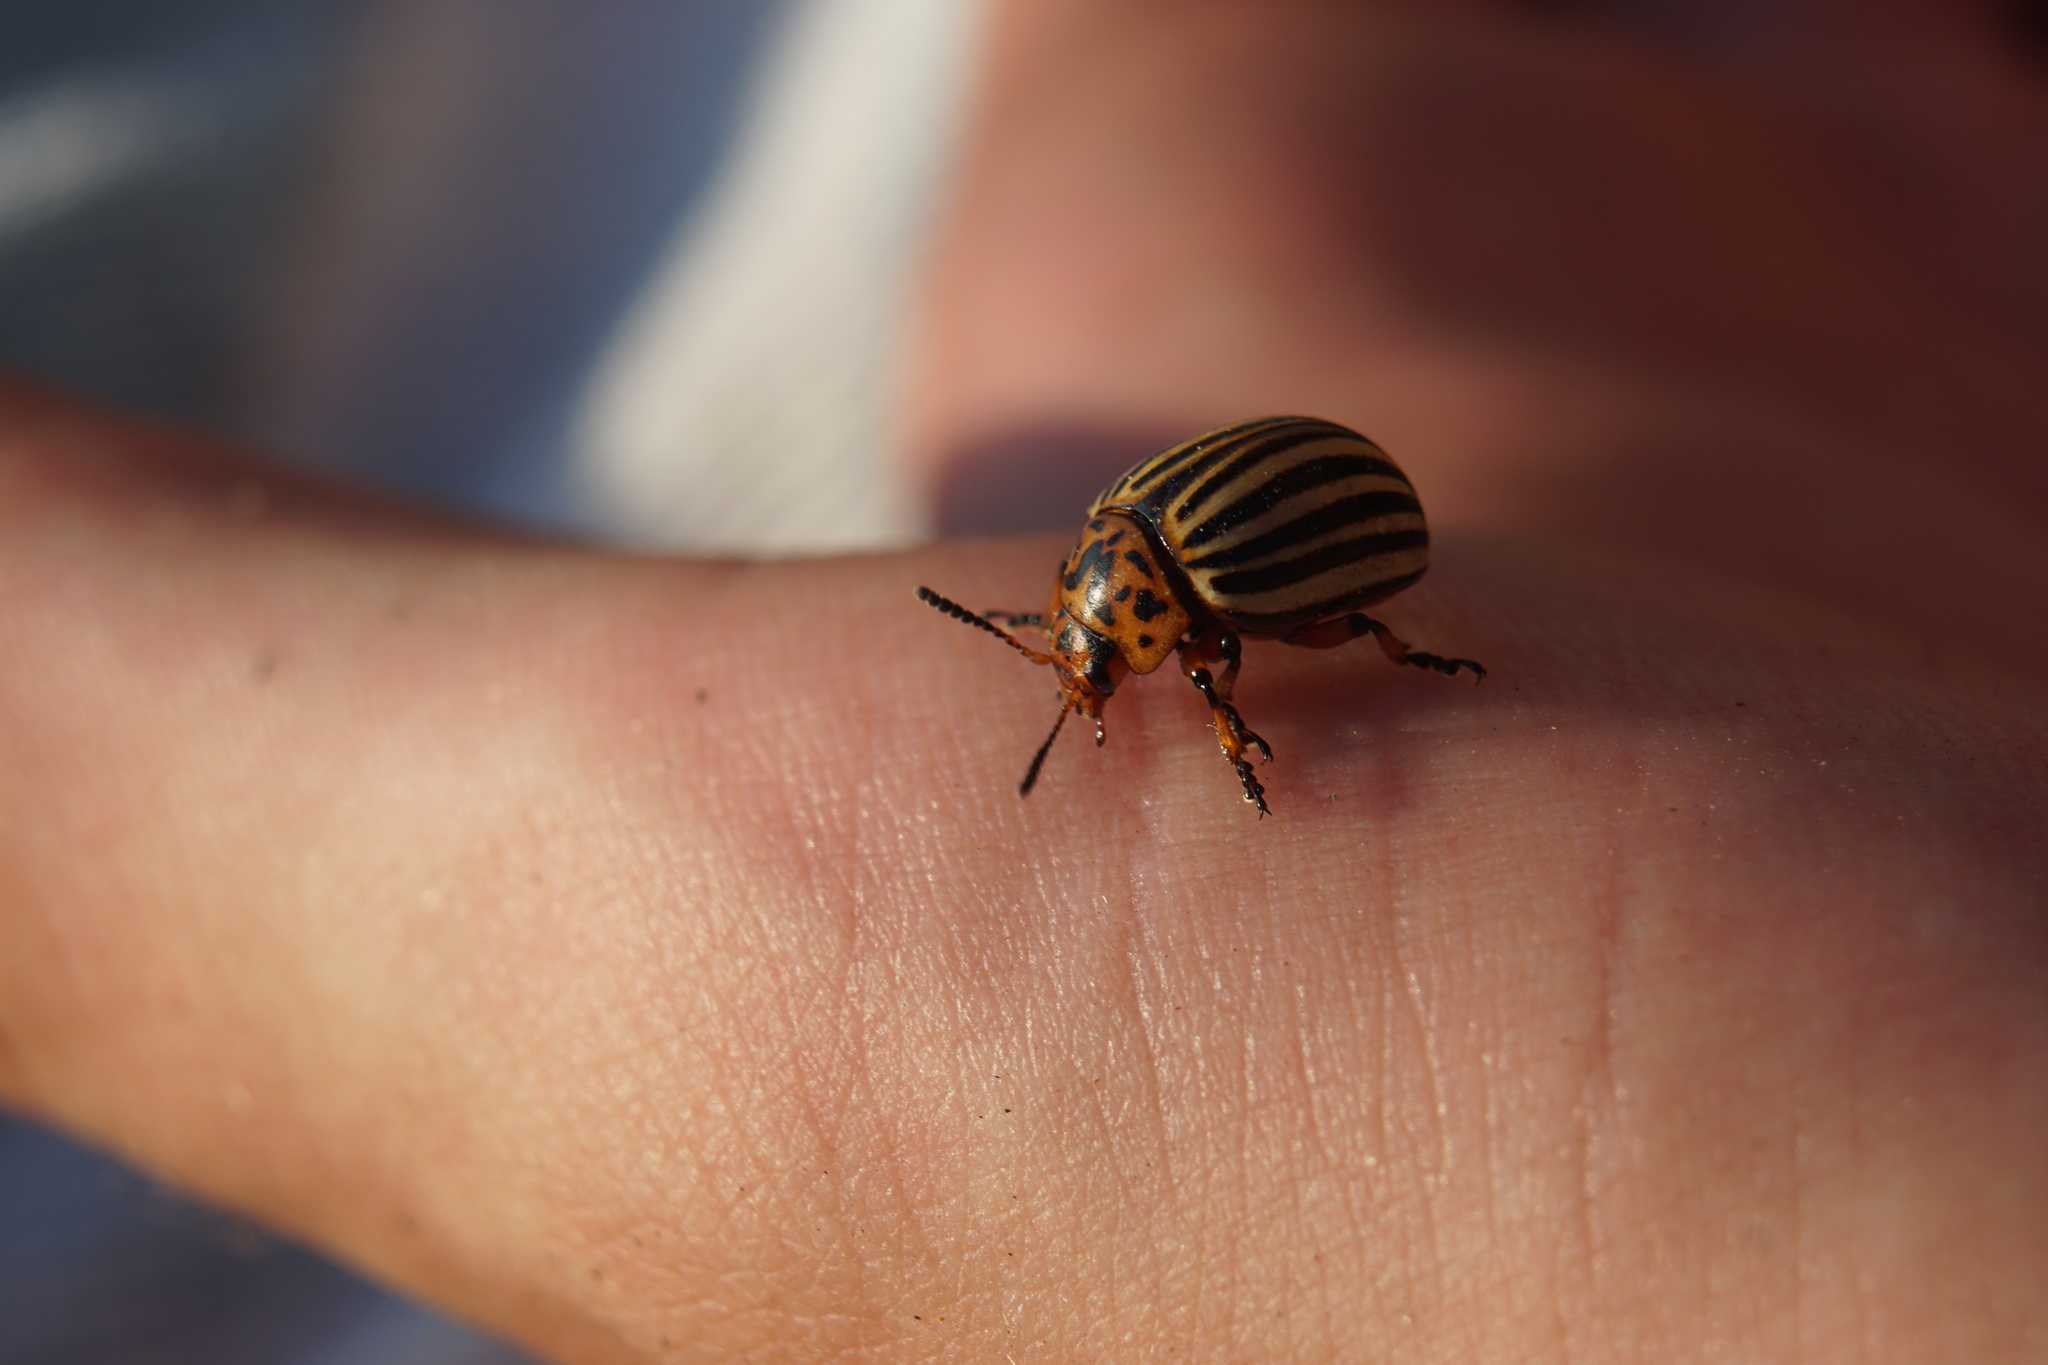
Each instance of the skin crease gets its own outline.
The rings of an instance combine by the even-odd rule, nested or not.
[[[1588,323],[1568,365],[1456,314],[1360,308],[1357,334],[1248,326],[1222,358],[1167,350],[1180,331],[1144,300],[1111,311],[1121,363],[1060,368],[1094,341],[1056,284],[1075,257],[1034,258],[977,208],[1062,145],[1014,91],[1115,55],[1051,4],[999,31],[983,128],[934,281],[918,397],[926,461],[1006,426],[1072,416],[1201,427],[1187,401],[1347,416],[1403,379],[1380,435],[1422,486],[1440,533],[1431,577],[1375,611],[1417,646],[1485,661],[1483,687],[1392,669],[1369,644],[1323,653],[1251,644],[1237,700],[1274,747],[1272,821],[1253,820],[1184,680],[1134,678],[1108,707],[1109,747],[1064,738],[1029,802],[1013,787],[1055,707],[1051,677],[911,599],[920,582],[974,605],[1033,606],[1072,536],[939,545],[896,556],[750,567],[637,560],[510,540],[298,483],[260,464],[16,389],[0,394],[0,1094],[186,1186],[271,1220],[476,1321],[567,1361],[2023,1361],[2048,1350],[2048,1183],[2038,1139],[2048,1121],[2047,692],[2023,570],[2048,542],[2010,452],[2038,413],[1866,339],[1860,364],[1773,375],[1797,400],[1757,398],[1695,350],[1645,378],[1640,335]],[[1576,444],[1627,427],[1659,434],[1704,416],[1796,498],[1745,503],[1785,554],[1733,562],[1658,440],[1600,446],[1593,468],[1645,451],[1613,498],[1564,521],[1541,499],[1517,525],[1493,488],[1572,487]],[[1956,401],[1939,487],[1830,505],[1861,427],[1837,418],[1894,376],[1886,424]],[[1184,297],[1269,298],[1261,239],[1184,201]],[[1106,7],[1135,51],[1188,63],[1227,34],[1140,4]],[[1524,50],[1475,6],[1430,39],[1448,59]],[[2027,346],[2005,314],[1960,330],[2009,359]],[[1198,165],[1136,197],[1147,215],[1207,182]],[[1538,390],[1565,430],[1534,445],[1516,433]],[[1116,205],[1081,195],[1105,245],[1123,240]],[[1239,30],[1328,22],[1333,7],[1301,6]],[[1038,285],[1004,315],[969,288]],[[1076,126],[1126,130],[1132,110],[1113,101]],[[1886,528],[1915,514],[1911,575]],[[1923,593],[1906,613],[1871,580]],[[1410,355],[1391,380],[1366,359]]]

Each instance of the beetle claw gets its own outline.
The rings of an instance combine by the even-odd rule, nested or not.
[[[1448,658],[1410,649],[1403,661],[1416,666],[1436,671],[1447,677],[1454,677],[1462,670],[1470,670],[1475,676],[1475,682],[1483,681],[1487,673],[1486,669],[1476,661],[1460,658]]]
[[[1238,735],[1241,745],[1254,746],[1261,752],[1263,762],[1272,762],[1273,754],[1268,744],[1261,736],[1245,727],[1239,721],[1238,725]]]

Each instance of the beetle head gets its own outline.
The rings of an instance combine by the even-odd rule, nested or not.
[[[916,594],[919,600],[954,618],[997,637],[1034,662],[1053,665],[1060,685],[1062,709],[1053,729],[1035,755],[1020,788],[1020,794],[1028,794],[1035,783],[1043,762],[1069,713],[1078,713],[1095,722],[1097,746],[1105,742],[1101,711],[1130,666],[1114,642],[1078,623],[1056,600],[1050,632],[1052,650],[1046,654],[1030,648],[980,613],[975,613],[928,588],[919,587]]]
[[[1051,658],[1059,681],[1062,708],[1053,728],[1033,758],[1018,791],[1027,796],[1035,784],[1044,761],[1069,714],[1077,713],[1094,722],[1096,745],[1101,746],[1106,738],[1102,720],[1102,710],[1130,668],[1114,642],[1078,624],[1063,609],[1054,616]]]
[[[1055,616],[1052,634],[1052,661],[1058,675],[1064,708],[1097,721],[1097,744],[1102,744],[1101,711],[1130,668],[1114,641],[1076,622],[1064,609]]]

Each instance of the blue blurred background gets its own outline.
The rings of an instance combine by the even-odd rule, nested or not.
[[[578,396],[625,310],[689,219],[742,124],[750,84],[791,8],[768,0],[603,0],[599,4],[442,0],[397,4],[313,0],[0,0],[0,365],[117,405],[260,443],[289,457],[414,496],[549,527],[579,523],[565,468]],[[521,1358],[266,1232],[196,1205],[54,1133],[0,1115],[0,1361],[6,1365],[506,1362]]]

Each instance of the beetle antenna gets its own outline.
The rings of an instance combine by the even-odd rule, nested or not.
[[[1043,764],[1071,709],[1063,706],[1062,710],[1051,731],[1034,756],[1019,789],[1020,796],[1028,796],[1033,788],[1039,776]]]
[[[920,586],[916,591],[917,599],[956,619],[984,630],[1002,640],[1035,663],[1048,664],[1052,662],[1051,656],[1028,648],[1012,635],[981,615],[972,611],[926,587]]]

